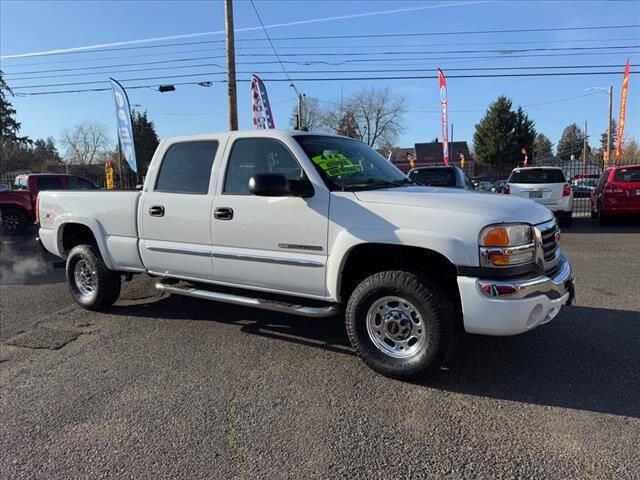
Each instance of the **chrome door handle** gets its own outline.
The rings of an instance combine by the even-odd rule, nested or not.
[[[214,210],[214,218],[220,220],[231,220],[233,217],[233,210],[232,208],[224,207],[219,207]]]
[[[163,206],[153,206],[149,208],[149,212],[150,216],[160,217],[164,216],[165,210]]]

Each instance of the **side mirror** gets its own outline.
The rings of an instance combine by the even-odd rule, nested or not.
[[[249,181],[249,190],[253,195],[262,196],[271,196],[275,197],[290,196],[307,198],[313,196],[314,192],[313,185],[307,180],[288,180],[283,174],[277,173],[259,173],[251,177]]]

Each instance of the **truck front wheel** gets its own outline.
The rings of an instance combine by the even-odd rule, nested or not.
[[[119,297],[121,286],[120,273],[107,269],[96,245],[78,245],[72,249],[68,256],[66,264],[66,275],[71,294],[75,302],[83,308],[89,310],[96,311],[104,309],[112,305]]]
[[[346,327],[350,341],[363,361],[372,369],[391,378],[405,379],[426,376],[439,369],[453,344],[455,332],[454,323],[454,311],[450,298],[428,279],[410,271],[383,271],[366,278],[353,291],[346,308]]]

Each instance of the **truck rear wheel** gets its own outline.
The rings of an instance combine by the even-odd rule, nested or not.
[[[120,273],[107,269],[97,247],[93,245],[78,245],[72,249],[68,256],[66,264],[66,275],[71,294],[75,302],[83,308],[89,310],[96,311],[108,308],[118,299],[121,287]]]
[[[21,234],[25,229],[28,222],[28,218],[24,211],[20,208],[14,207],[3,207],[0,211],[2,235],[13,236]]]
[[[415,273],[406,271],[385,271],[374,274],[362,281],[352,293],[346,308],[346,327],[350,341],[363,361],[372,369],[389,377],[403,379],[426,376],[438,370],[453,345],[455,332],[454,323],[454,311],[450,298],[429,280]]]

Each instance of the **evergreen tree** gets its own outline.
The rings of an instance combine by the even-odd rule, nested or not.
[[[563,160],[570,160],[572,155],[576,158],[580,158],[583,152],[584,142],[584,132],[574,123],[565,128],[559,141],[557,147],[556,156]],[[587,153],[591,150],[587,143]]]
[[[552,143],[548,137],[542,133],[538,133],[535,138],[533,152],[534,150],[534,158],[538,158],[552,155]]]
[[[520,151],[525,149],[529,158],[532,158],[532,152],[536,135],[535,127],[534,129],[535,122],[528,117],[520,105],[515,113],[515,120],[514,135]],[[520,158],[523,158],[522,153]]]
[[[21,152],[28,147],[30,140],[26,137],[20,136],[19,133],[21,124],[14,117],[17,112],[6,97],[14,94],[4,80],[2,72],[0,70],[0,172],[8,171],[20,168],[24,168],[25,158],[25,152]]]
[[[148,119],[146,110],[141,113],[135,110],[132,113],[132,126],[135,150],[138,169],[138,173],[141,177],[145,176],[154,153],[159,143],[159,140],[153,122]]]
[[[617,124],[615,120],[616,119],[612,119],[611,124],[611,145],[610,149],[613,157],[617,144]],[[604,153],[607,147],[607,141],[608,133],[606,129],[601,135],[600,140],[601,148]]]
[[[521,159],[519,140],[516,136],[516,129],[518,125],[517,114],[511,110],[512,104],[511,100],[501,95],[497,100],[490,105],[485,115],[476,126],[476,130],[473,139],[475,158],[480,165],[495,171],[503,172],[518,164]],[[520,118],[521,126],[524,126],[524,118]],[[526,136],[521,131],[523,138]]]

